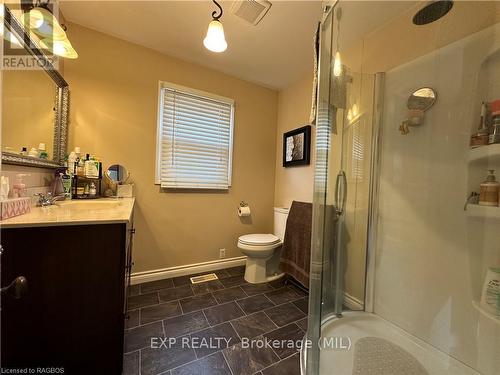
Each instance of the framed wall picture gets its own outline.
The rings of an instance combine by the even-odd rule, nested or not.
[[[283,138],[283,167],[288,167],[302,165],[310,165],[310,152],[311,130],[311,126],[308,125],[303,127],[284,133]]]

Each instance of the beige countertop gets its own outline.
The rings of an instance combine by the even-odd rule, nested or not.
[[[75,200],[59,201],[54,205],[46,207],[32,207],[31,212],[26,214],[0,221],[0,228],[7,228],[37,227],[52,226],[83,225],[118,223],[125,223],[131,221],[135,198],[104,198],[92,200]]]

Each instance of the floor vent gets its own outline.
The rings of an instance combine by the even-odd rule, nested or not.
[[[217,280],[219,279],[215,273],[211,273],[209,274],[199,276],[191,277],[190,279],[192,284],[196,284],[210,281]]]

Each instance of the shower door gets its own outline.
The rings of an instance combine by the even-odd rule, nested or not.
[[[336,53],[338,49],[338,20],[335,7],[325,11],[320,30],[320,46],[316,130],[316,155],[313,216],[313,230],[308,338],[313,345],[306,349],[305,364],[307,374],[319,374],[319,343],[321,326],[326,320],[341,318],[343,310],[365,310],[365,290],[368,219],[372,162],[372,130],[374,99],[375,75],[364,74],[343,63],[340,70],[334,69]]]

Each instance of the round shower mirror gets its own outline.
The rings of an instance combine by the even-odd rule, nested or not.
[[[113,182],[119,184],[123,184],[127,179],[129,177],[129,173],[127,169],[123,166],[119,164],[114,164],[109,167],[106,171],[106,176]]]
[[[408,109],[413,110],[417,110],[426,111],[433,106],[437,98],[437,94],[434,89],[428,87],[424,87],[418,89],[412,93],[408,99],[407,104]]]

